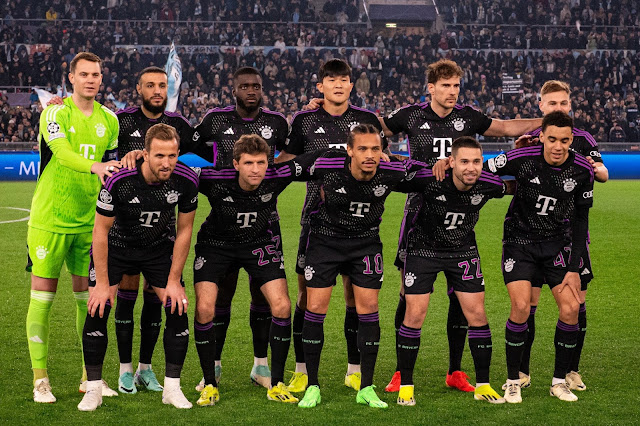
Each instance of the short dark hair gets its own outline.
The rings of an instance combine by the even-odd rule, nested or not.
[[[77,63],[81,60],[85,60],[96,63],[100,64],[100,68],[102,71],[102,62],[101,58],[94,54],[90,52],[80,52],[74,57],[70,63],[69,72],[74,73]]]
[[[341,59],[331,59],[325,63],[321,66],[318,74],[318,81],[321,82],[326,77],[349,76],[347,77],[351,78],[352,70],[347,62]]]
[[[457,156],[457,151],[461,148],[474,148],[479,149],[482,153],[482,147],[480,143],[474,138],[470,136],[463,136],[454,140],[452,144],[451,152],[452,156]]]
[[[565,127],[573,128],[573,119],[567,114],[561,111],[554,111],[554,112],[544,115],[541,128],[541,130],[543,133],[548,126]]]
[[[253,67],[245,66],[247,67],[242,67],[236,70],[233,75],[233,80],[235,81],[239,76],[244,75],[255,75],[261,78],[262,77],[258,69],[257,69]]]
[[[371,124],[366,123],[362,124],[359,124],[356,126],[349,132],[347,140],[347,145],[352,148],[354,143],[355,137],[362,134],[374,134],[378,135],[381,143],[382,144],[380,136],[380,131],[374,126]]]
[[[155,66],[150,66],[145,68],[141,71],[140,72],[138,76],[138,84],[140,81],[142,76],[149,73],[156,73],[163,74],[166,76],[167,74],[165,70],[159,67]]]
[[[271,151],[270,147],[262,137],[256,134],[244,134],[235,143],[233,149],[233,159],[239,163],[242,154],[256,155],[264,154],[268,157]]]
[[[439,61],[429,64],[427,68],[427,83],[434,84],[441,79],[447,79],[455,77],[463,78],[462,77],[464,74],[460,66],[454,61],[445,59],[438,60]]]
[[[162,123],[158,123],[149,128],[145,136],[145,150],[150,153],[151,144],[153,139],[156,139],[164,141],[170,141],[175,139],[180,147],[180,138],[177,132],[174,127]]]

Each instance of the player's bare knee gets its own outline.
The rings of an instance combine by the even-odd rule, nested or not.
[[[571,324],[577,323],[580,305],[576,300],[568,300],[563,303],[559,305],[559,316],[560,320],[566,323]]]
[[[287,318],[291,316],[291,304],[289,298],[285,296],[282,296],[273,301],[270,307],[273,316],[280,318]]]
[[[215,308],[213,304],[202,302],[197,302],[196,307],[195,315],[196,321],[202,324],[208,323],[212,321],[214,317],[215,313]]]

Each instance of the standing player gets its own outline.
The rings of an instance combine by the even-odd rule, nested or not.
[[[562,111],[568,115],[571,110],[570,88],[567,83],[555,80],[546,81],[541,90],[539,107],[544,115],[556,111]],[[589,132],[574,128],[571,148],[586,157],[589,162],[594,166],[594,179],[599,182],[606,182],[608,178],[608,171],[602,160],[597,143]],[[528,332],[519,373],[522,387],[530,386],[531,381],[529,369],[531,349],[535,336],[535,316],[544,279],[539,279],[532,282],[532,295],[530,313],[528,320]],[[566,379],[571,390],[585,390],[587,386],[583,383],[579,370],[579,363],[584,343],[587,325],[586,312],[586,304],[581,303],[578,317],[579,327],[577,346],[571,361]],[[581,260],[580,273],[582,298],[585,299],[588,284],[593,278],[593,270],[588,249],[585,258]],[[522,137],[516,145],[537,143],[541,128],[539,128]],[[589,245],[589,237],[585,244]],[[506,384],[502,387],[506,391]]]
[[[303,153],[319,149],[334,148],[346,149],[346,144],[350,131],[360,124],[372,124],[380,133],[382,129],[375,114],[349,104],[349,98],[353,85],[350,66],[344,60],[334,59],[325,63],[319,71],[317,88],[324,96],[324,101],[321,107],[311,110],[298,112],[294,117],[288,141],[284,151],[278,156],[278,161],[285,161]],[[298,294],[293,323],[293,336],[296,361],[296,369],[288,388],[293,392],[301,392],[306,389],[308,380],[307,372],[304,361],[304,354],[302,342],[302,331],[307,300],[306,283],[304,276],[307,243],[309,232],[309,215],[320,198],[320,188],[318,183],[312,181],[307,184],[307,193],[301,219],[302,229],[299,244],[296,267],[298,275]],[[343,276],[346,311],[344,325],[344,331],[347,343],[348,368],[345,377],[345,385],[356,390],[360,389],[361,375],[360,371],[357,334],[358,322],[353,293],[350,282]]]
[[[77,408],[82,411],[92,411],[102,404],[102,389],[101,385],[102,367],[107,348],[107,322],[117,287],[125,274],[133,275],[141,272],[164,304],[167,317],[164,338],[166,364],[162,403],[173,405],[178,408],[191,408],[192,404],[184,396],[180,388],[180,375],[188,347],[189,335],[187,313],[187,301],[181,276],[189,251],[198,195],[198,174],[178,161],[179,137],[174,128],[165,124],[156,124],[146,132],[145,140],[144,161],[138,161],[136,168],[115,174],[107,180],[98,198],[93,232],[92,261],[90,272],[90,294],[87,315],[83,333],[83,347],[88,377],[86,393]],[[176,231],[174,223],[176,205],[179,212]]]
[[[305,408],[314,407],[321,402],[318,374],[321,353],[324,342],[324,331],[323,327],[336,277],[340,273],[346,275],[352,284],[358,322],[357,335],[358,362],[362,367],[361,386],[356,397],[358,403],[377,408],[386,408],[387,404],[379,399],[374,390],[373,378],[380,337],[378,298],[383,279],[382,243],[378,234],[386,197],[405,177],[407,171],[402,163],[380,162],[383,147],[379,130],[371,124],[362,124],[355,127],[349,134],[346,153],[333,151],[317,160],[311,169],[312,178],[317,180],[321,189],[316,209],[310,215],[310,228],[306,250],[307,255],[304,269],[307,291],[307,301],[302,338],[309,385],[299,406]]]
[[[262,109],[262,79],[258,70],[252,67],[242,67],[234,73],[232,93],[236,101],[236,106],[212,109],[208,112],[196,129],[193,140],[206,147],[208,152],[212,152],[214,167],[218,169],[232,168],[234,143],[244,134],[258,134],[269,144],[268,163],[273,164],[275,151],[283,149],[289,129],[286,119],[282,114]],[[250,309],[250,324],[253,335],[254,361],[250,376],[253,382],[269,388],[271,382],[267,359],[271,314],[268,303],[258,285],[250,279],[251,304]],[[216,349],[215,360],[217,381],[221,378],[221,357],[231,316],[231,303],[236,290],[238,275],[237,267],[227,275],[216,300],[216,317],[214,323],[214,330],[216,338]],[[279,225],[277,212],[274,208],[273,221]],[[201,392],[203,386],[202,381],[196,389]]]
[[[76,327],[80,339],[87,311],[88,287],[89,253],[94,216],[94,204],[100,189],[100,182],[122,167],[119,161],[106,161],[115,157],[117,145],[118,123],[114,113],[95,101],[102,79],[101,59],[92,53],[82,52],[75,56],[70,65],[69,80],[73,86],[73,95],[64,100],[64,105],[50,105],[41,114],[39,135],[41,163],[39,177],[32,202],[27,239],[30,257],[33,261],[31,280],[31,296],[26,323],[27,338],[34,376],[34,402],[55,403],[47,373],[47,363],[49,331],[49,314],[57,288],[58,280],[63,262],[71,274],[73,290],[76,301]],[[116,394],[105,386],[105,392]],[[83,373],[83,383],[87,376]]]
[[[139,274],[131,275],[124,274],[118,286],[115,319],[120,365],[118,388],[120,392],[132,394],[137,392],[137,385],[153,391],[162,391],[162,387],[159,383],[151,366],[152,357],[162,323],[162,303],[154,291],[148,285],[144,286],[144,301],[140,321],[140,340],[139,363],[134,377],[132,361],[132,347],[134,328],[133,315],[140,281]],[[180,139],[180,155],[193,151],[209,162],[214,161],[211,152],[204,146],[193,142],[194,131],[188,121],[178,113],[165,111],[167,100],[167,74],[163,69],[156,67],[147,67],[140,72],[136,89],[142,100],[142,106],[123,109],[116,113],[120,124],[118,158],[123,159],[131,152],[138,151],[140,157],[144,148],[146,133],[153,126],[160,123],[174,127]]]
[[[397,351],[401,377],[401,385],[397,401],[401,405],[415,405],[413,373],[420,345],[421,330],[427,311],[434,283],[439,272],[445,272],[450,294],[455,292],[469,325],[469,343],[476,370],[476,382],[474,398],[492,403],[505,403],[504,399],[491,388],[489,381],[489,373],[492,351],[492,340],[484,306],[484,279],[481,271],[479,253],[475,237],[474,228],[479,218],[479,210],[492,198],[501,198],[507,191],[507,186],[498,176],[482,170],[483,165],[482,148],[476,140],[470,137],[460,137],[453,142],[450,161],[451,169],[443,181],[438,181],[431,170],[421,170],[411,179],[401,184],[401,189],[419,193],[422,201],[417,217],[408,235],[407,254],[404,265],[404,293],[406,300],[406,313],[398,332]]]
[[[455,62],[448,60],[441,60],[429,65],[427,79],[431,102],[406,106],[395,111],[381,121],[387,135],[403,132],[408,136],[410,157],[433,166],[439,160],[449,158],[453,141],[459,137],[480,134],[487,136],[518,136],[539,126],[541,119],[493,120],[471,106],[457,105],[463,71]],[[446,378],[446,385],[469,393],[475,389],[467,381],[468,376],[461,370],[461,365],[468,325],[455,293],[449,293],[450,303],[447,321],[447,333],[449,345],[449,367]],[[405,207],[405,213],[401,227],[398,253],[395,263],[404,277],[403,266],[405,257],[408,231],[413,226],[419,207],[422,203],[418,194],[409,194]],[[406,304],[401,285],[400,298],[395,316],[396,336],[404,317]],[[395,374],[385,390],[389,392],[398,392],[400,385],[400,373],[397,365]],[[434,170],[437,177],[441,176]]]
[[[531,286],[539,274],[545,278],[558,305],[559,315],[555,336],[555,367],[550,393],[564,401],[574,401],[578,399],[568,388],[566,381],[569,366],[578,338],[578,313],[582,298],[579,265],[586,252],[586,242],[588,231],[588,215],[593,199],[593,167],[583,156],[569,149],[573,139],[571,118],[563,112],[557,111],[545,115],[540,134],[541,145],[513,150],[489,160],[486,166],[495,174],[516,176],[517,190],[505,218],[503,245],[503,274],[511,301],[511,311],[506,326],[506,352],[508,376],[505,398],[510,403],[522,402],[519,370],[528,328],[527,321],[530,312]]]
[[[278,196],[292,180],[301,176],[309,164],[302,166],[302,161],[312,162],[318,155],[311,154],[275,167],[268,167],[268,156],[272,149],[259,135],[242,135],[234,145],[234,169],[203,168],[200,184],[200,192],[207,196],[211,205],[211,212],[199,231],[195,250],[194,277],[196,296],[195,341],[204,377],[203,389],[197,404],[203,406],[214,405],[219,399],[214,360],[217,345],[213,321],[216,316],[216,299],[225,284],[225,277],[230,268],[243,267],[251,276],[252,284],[258,287],[268,301],[272,315],[269,337],[271,349],[271,381],[267,395],[268,399],[289,403],[297,402],[283,383],[284,369],[291,338],[291,309],[284,268],[279,228],[272,218]]]

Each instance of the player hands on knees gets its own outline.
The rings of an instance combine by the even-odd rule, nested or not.
[[[179,151],[179,137],[173,127],[163,124],[156,124],[146,133],[144,157],[133,170],[117,172],[105,182],[96,209],[89,285],[91,289],[83,335],[83,348],[88,377],[87,392],[77,408],[82,411],[93,411],[102,403],[101,381],[102,367],[107,347],[107,320],[117,287],[125,274],[143,274],[165,306],[166,325],[163,337],[166,363],[162,402],[178,408],[191,408],[192,404],[186,399],[180,388],[180,375],[188,347],[189,336],[187,310],[188,303],[181,278],[183,268],[189,251],[197,201],[198,174],[177,160]],[[178,207],[177,222],[174,213]]]

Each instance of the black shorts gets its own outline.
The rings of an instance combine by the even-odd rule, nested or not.
[[[310,224],[307,223],[302,225],[298,249],[296,265],[295,269],[296,273],[300,275],[304,275],[305,264],[307,247],[309,238],[310,228]]]
[[[548,284],[551,289],[562,282],[567,272],[571,250],[570,244],[564,241],[550,241],[537,243],[523,244],[503,243],[502,270],[505,284],[515,281],[524,280],[528,281],[535,285],[540,283],[541,279]]]
[[[227,271],[227,274],[218,285],[218,293],[216,301],[216,306],[230,306],[237,288],[238,274],[240,267],[239,265],[235,265]],[[262,283],[259,284],[249,276],[249,282],[251,298],[251,303],[258,305],[268,305],[268,302],[261,290]],[[277,211],[274,211],[274,217],[270,229],[274,236],[278,235],[276,250],[280,252],[282,258],[283,249],[281,235],[281,230]]]
[[[579,271],[581,282],[581,291],[587,291],[588,285],[590,281],[594,278],[592,266],[590,257],[589,244],[589,240],[586,243],[586,254],[581,259],[579,267]],[[546,280],[544,276],[539,273],[532,282],[532,287],[542,288]]]
[[[172,256],[174,243],[170,241],[165,244],[149,248],[141,249],[125,249],[118,247],[109,246],[108,261],[108,273],[110,286],[118,285],[121,281],[124,275],[135,275],[142,274],[150,286],[158,288],[166,288],[167,283],[172,264]],[[92,287],[96,286],[94,259],[91,251],[89,273],[89,286]],[[182,285],[184,285],[181,278]]]
[[[383,269],[382,244],[379,237],[367,238],[338,238],[317,234],[310,232],[304,272],[307,287],[320,288],[326,288],[335,285],[337,275],[342,274],[350,277],[352,284],[363,288],[380,289],[382,285]]]
[[[220,289],[226,275],[232,271],[242,267],[249,274],[251,283],[259,288],[266,283],[277,279],[286,278],[282,252],[279,248],[280,236],[276,236],[275,241],[258,244],[253,243],[223,247],[215,247],[198,244],[195,247],[194,274],[194,283],[205,281],[216,283]]]
[[[470,293],[484,292],[485,289],[483,276],[481,270],[479,255],[460,258],[436,257],[426,257],[411,255],[407,256],[404,268],[404,288],[405,294],[425,294],[433,292],[434,283],[439,272],[444,272],[447,280],[448,293],[455,291]]]
[[[420,208],[422,204],[423,198],[420,193],[410,193],[407,197],[403,219],[400,228],[398,247],[397,253],[394,264],[398,269],[404,268],[404,264],[407,256],[408,238],[410,231],[414,226],[417,219]]]

